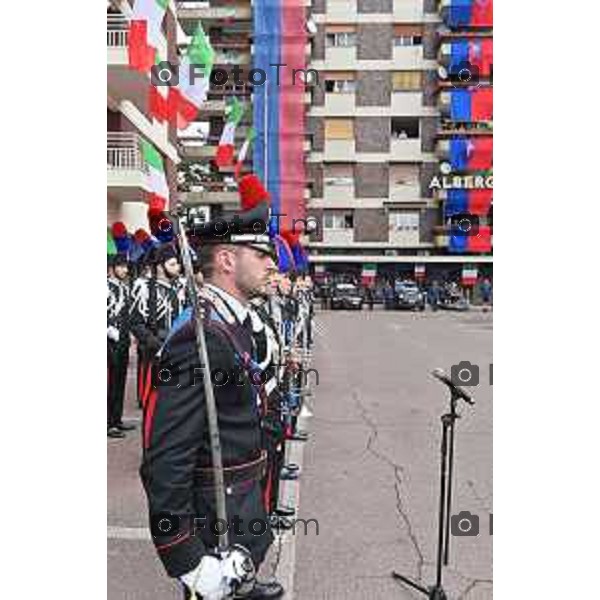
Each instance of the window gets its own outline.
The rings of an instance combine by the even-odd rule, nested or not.
[[[393,117],[391,120],[391,135],[392,139],[419,139],[419,118],[401,117]]]
[[[416,25],[408,24],[396,24],[394,27],[394,46],[413,46],[422,45],[423,29],[421,25],[415,24]]]
[[[389,228],[393,231],[419,231],[419,212],[389,212]]]
[[[405,164],[390,165],[390,184],[392,187],[403,186],[415,186],[419,184],[419,165]]]
[[[331,213],[325,212],[323,215],[323,229],[353,229],[353,217],[352,213]]]
[[[338,31],[330,31],[328,27],[328,31],[326,33],[326,47],[351,47],[356,46],[356,34],[354,30]]]
[[[334,165],[327,165],[324,170],[323,180],[326,187],[350,187],[354,185],[354,173],[352,164],[336,164]]]
[[[355,80],[329,80],[325,79],[325,89],[326,93],[355,93]]]
[[[394,38],[394,46],[413,46],[422,45],[422,36],[398,36]]]
[[[349,140],[354,139],[354,134],[353,119],[325,119],[325,139],[332,140]]]
[[[422,71],[397,71],[393,73],[393,91],[403,91],[422,90]]]

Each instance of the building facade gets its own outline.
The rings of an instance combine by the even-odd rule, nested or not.
[[[452,122],[452,93],[461,85],[439,67],[447,64],[452,52],[447,43],[485,34],[491,39],[491,27],[474,27],[467,22],[457,26],[449,12],[452,0],[313,0],[311,9],[316,31],[312,39],[311,67],[319,73],[319,84],[312,87],[307,129],[311,150],[308,159],[309,214],[318,224],[310,240],[310,255],[317,274],[344,272],[386,275],[423,273],[441,272],[455,274],[466,264],[492,267],[489,249],[481,247],[475,252],[452,243],[452,213],[445,206],[448,201],[447,180],[456,174],[465,175],[466,171],[448,170],[450,142],[474,128],[474,123]],[[491,122],[479,123],[491,141]],[[488,225],[486,213],[481,224]]]
[[[164,164],[171,200],[177,195],[177,165],[180,161],[178,149],[177,132],[167,122],[161,123],[151,116],[149,106],[150,74],[143,74],[129,68],[128,49],[128,39],[133,0],[111,0],[107,9],[107,220],[109,224],[118,221],[124,222],[130,232],[140,228],[148,229],[147,206],[150,189],[147,176],[148,168],[144,160],[141,145],[142,139],[152,144],[160,154]],[[177,19],[175,3],[171,2],[166,10],[162,25],[162,36],[159,54],[167,60],[174,60],[176,56]]]
[[[225,123],[226,99],[235,96],[246,108],[245,115],[236,130],[235,144],[238,149],[244,142],[252,123],[252,86],[248,82],[248,73],[251,67],[252,53],[252,8],[250,0],[212,0],[208,2],[179,2],[178,15],[183,32],[188,36],[192,35],[200,21],[215,52],[215,61],[213,72],[219,71],[226,74],[218,81],[211,81],[207,102],[203,106],[195,123],[180,133],[180,147],[182,159],[179,169],[180,174],[179,181],[180,198],[189,206],[198,207],[207,217],[217,215],[226,210],[232,210],[240,205],[233,165],[218,169],[212,164]],[[249,153],[244,164],[244,172],[252,170],[252,153]],[[233,70],[237,66],[242,72],[237,78],[243,84],[236,85]]]

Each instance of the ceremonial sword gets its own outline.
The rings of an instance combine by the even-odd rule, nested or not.
[[[183,222],[184,207],[180,204],[175,209],[176,225],[175,232],[179,242],[184,273],[191,303],[192,319],[194,327],[198,354],[203,371],[203,384],[205,393],[211,454],[214,476],[216,511],[217,518],[224,530],[217,535],[219,551],[224,552],[228,549],[229,543],[223,464],[218,422],[216,403],[213,389],[202,314],[199,303],[199,297],[195,283],[190,248]]]

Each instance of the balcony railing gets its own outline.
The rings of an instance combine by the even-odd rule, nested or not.
[[[129,20],[123,15],[107,14],[107,47],[127,47],[128,41]]]
[[[131,171],[133,170],[147,172],[147,166],[144,161],[140,149],[140,138],[138,134],[130,132],[107,132],[107,168],[111,171]]]

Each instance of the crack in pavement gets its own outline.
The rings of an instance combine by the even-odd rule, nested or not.
[[[357,393],[353,392],[354,399],[363,420],[371,430],[364,450],[381,460],[393,468],[395,480],[394,486],[396,497],[396,508],[399,515],[405,526],[409,538],[417,556],[417,580],[422,582],[422,573],[425,560],[412,526],[410,519],[403,505],[400,490],[402,484],[402,480],[401,476],[404,476],[404,468],[393,461],[388,457],[375,450],[372,446],[379,434],[377,424],[369,417],[368,412],[360,401]]]
[[[274,561],[271,562],[271,578],[275,579],[278,570],[281,558],[283,541],[283,534],[279,532],[276,536],[277,540],[277,550],[275,554]]]
[[[397,511],[403,522],[417,557],[417,581],[422,583],[422,573],[425,565],[436,565],[425,560],[409,517],[402,503],[400,487],[403,482],[401,476],[405,475],[404,468],[393,461],[388,457],[374,449],[374,444],[379,434],[378,426],[370,417],[364,406],[360,401],[358,394],[353,392],[354,399],[362,419],[369,426],[370,431],[364,451],[368,452],[393,468],[395,479],[394,485],[396,496],[396,505]],[[475,579],[466,575],[455,569],[450,569],[469,584],[456,600],[465,600],[468,594],[478,585],[488,584],[493,586],[493,579]],[[469,481],[470,486],[477,498],[485,507],[485,503],[475,490],[473,482]]]

